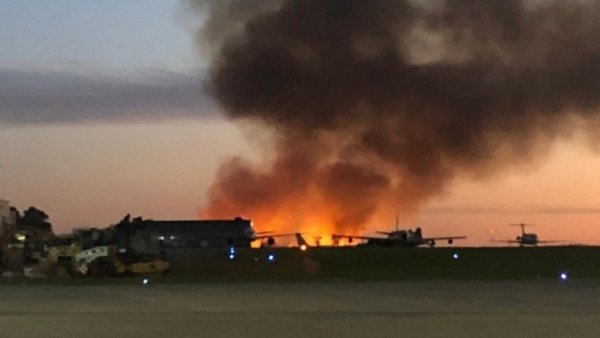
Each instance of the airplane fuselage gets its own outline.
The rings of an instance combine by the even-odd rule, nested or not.
[[[418,228],[414,230],[398,230],[389,232],[387,238],[372,238],[367,241],[367,244],[371,245],[375,245],[391,247],[393,246],[404,247],[415,247],[421,245],[426,245],[426,244],[431,246],[435,245],[435,241],[426,241],[423,239],[421,230],[422,229]]]
[[[538,239],[537,234],[529,233],[524,233],[516,238],[517,242],[521,245],[537,245],[538,243]]]

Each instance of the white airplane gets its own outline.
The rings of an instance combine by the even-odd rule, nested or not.
[[[494,240],[494,242],[499,242],[519,244],[520,246],[524,246],[528,245],[535,246],[539,244],[552,243],[562,242],[554,240],[548,241],[543,241],[539,240],[537,234],[533,233],[525,233],[525,226],[533,226],[533,224],[520,223],[518,224],[509,224],[512,226],[517,226],[521,227],[521,235],[517,236],[515,240]]]

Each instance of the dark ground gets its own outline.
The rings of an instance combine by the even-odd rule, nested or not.
[[[129,283],[84,286],[24,285],[3,286],[0,304],[0,325],[3,337],[369,337],[598,337],[600,333],[600,285],[597,281],[511,281],[497,282],[475,281],[383,282],[275,283],[218,283],[143,286],[132,278]]]
[[[553,248],[459,248],[415,249],[377,248],[313,249],[303,253],[296,249],[239,250],[234,260],[229,262],[226,250],[211,250],[170,253],[173,269],[168,277],[151,276],[149,285],[142,285],[140,276],[114,279],[49,279],[34,281],[21,279],[5,280],[0,284],[0,337],[332,337],[583,337],[600,337],[600,249],[593,247],[558,247]],[[571,276],[566,282],[557,277],[562,270]],[[275,254],[275,262],[268,262],[266,256]]]

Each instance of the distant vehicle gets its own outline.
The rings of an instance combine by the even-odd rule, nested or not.
[[[431,247],[435,246],[437,240],[442,240],[447,241],[448,244],[453,244],[454,240],[466,239],[466,236],[453,236],[431,237],[423,237],[421,228],[417,227],[414,231],[410,229],[406,230],[399,230],[396,225],[396,230],[387,232],[381,231],[375,231],[377,233],[388,236],[386,237],[357,236],[334,234],[332,236],[334,242],[338,241],[343,238],[347,239],[349,243],[352,243],[354,239],[365,240],[367,245],[374,245],[390,247],[392,246],[407,247],[416,247],[422,245],[428,245]]]
[[[531,246],[535,246],[539,244],[550,243],[562,242],[554,240],[548,241],[539,241],[537,234],[533,233],[525,233],[525,226],[533,226],[533,224],[523,223],[519,223],[517,224],[510,224],[510,226],[517,226],[521,227],[521,235],[517,236],[515,240],[494,240],[494,242],[499,242],[519,244],[521,246],[525,246],[529,245]]]
[[[108,245],[91,248],[80,252],[75,255],[75,271],[84,276],[100,277],[104,276],[127,275],[154,274],[158,273],[163,274],[167,273],[170,267],[170,263],[164,259],[155,255],[119,255],[117,246]]]

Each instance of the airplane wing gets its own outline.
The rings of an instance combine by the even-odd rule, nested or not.
[[[455,240],[464,239],[468,238],[465,236],[444,236],[440,237],[435,237],[421,238],[422,243],[431,245],[429,246],[434,246],[436,240],[442,240],[447,241],[448,244],[453,244],[454,239]]]
[[[445,237],[433,237],[421,238],[425,241],[436,240],[452,240],[465,239],[468,237],[466,236],[447,236]]]
[[[331,235],[333,239],[346,239],[353,240],[351,239],[369,240],[374,239],[372,240],[386,239],[382,237],[366,236],[359,236],[349,235],[337,234],[333,234]]]
[[[514,240],[491,240],[491,242],[505,243],[520,244],[524,244],[520,241]],[[565,241],[554,240],[542,241],[539,240],[535,243],[538,244],[558,243],[564,243]],[[536,244],[525,243],[525,245],[534,245]]]
[[[310,246],[303,237],[301,233],[298,232],[294,233],[269,234],[255,236],[252,241],[260,240],[258,241],[266,240],[266,244],[270,246],[276,245],[275,238],[288,237],[294,237],[298,246],[301,250],[305,250]]]
[[[295,233],[289,233],[275,234],[269,233],[271,234],[266,234],[258,233],[260,234],[254,237],[253,236],[253,240],[259,240],[272,238],[281,237],[287,237],[294,236],[297,234]]]
[[[491,242],[506,243],[513,243],[518,244],[522,242],[515,240],[491,240]]]
[[[260,231],[254,233],[257,235],[265,235],[272,234],[276,231],[269,230],[267,231]]]

